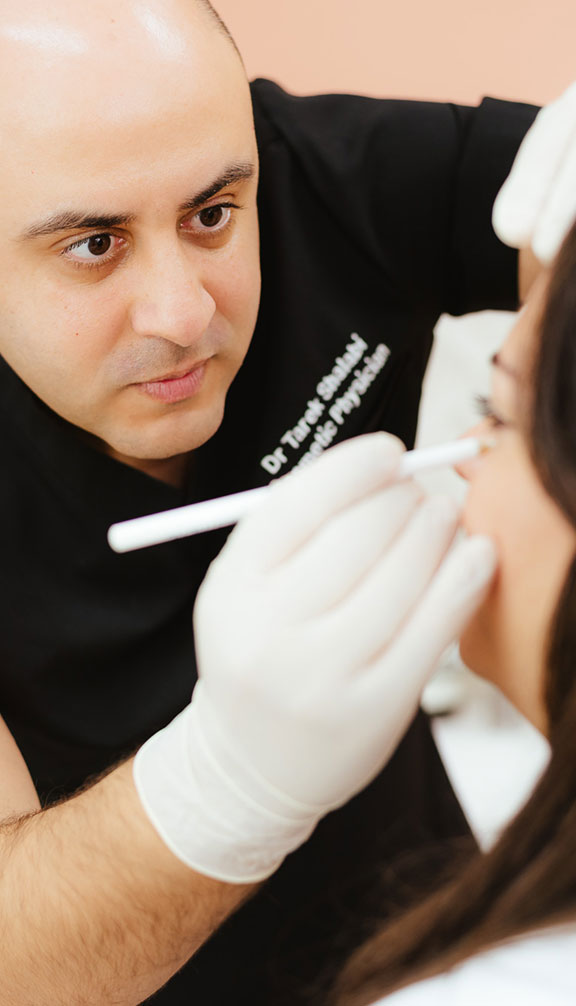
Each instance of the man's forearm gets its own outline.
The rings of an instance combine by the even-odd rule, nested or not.
[[[97,1006],[125,1006],[142,1002],[169,979],[249,894],[253,886],[230,885],[204,877],[182,864],[163,843],[144,814],[132,780],[132,767],[129,761],[85,792],[60,805],[0,827],[0,906],[2,954],[1,1002],[7,1006]]]

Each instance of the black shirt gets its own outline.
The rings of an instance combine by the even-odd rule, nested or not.
[[[3,591],[0,612],[0,709],[23,752],[44,802],[67,793],[126,754],[168,721],[188,702],[196,678],[190,613],[208,563],[226,540],[222,531],[118,557],[107,548],[106,531],[111,522],[254,486],[307,462],[333,442],[382,428],[413,444],[421,384],[438,315],[516,306],[516,254],[497,241],[490,226],[491,206],[536,108],[488,99],[477,109],[430,103],[387,101],[348,96],[291,97],[270,82],[256,81],[253,92],[261,165],[259,200],[264,295],[249,355],[230,391],[222,427],[197,453],[191,482],[180,492],[96,451],[40,401],[0,361],[0,420],[3,430],[4,476],[0,498]],[[380,778],[350,804],[321,824],[312,839],[154,1000],[166,1004],[274,1004],[321,1001],[319,987],[307,995],[298,991],[300,980],[312,981],[358,937],[357,916],[366,915],[377,867],[465,829],[424,722],[419,719]]]

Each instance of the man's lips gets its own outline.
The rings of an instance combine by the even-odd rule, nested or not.
[[[210,360],[206,359],[186,369],[156,378],[150,381],[135,383],[134,387],[148,396],[164,402],[171,403],[186,400],[199,392],[203,382],[206,366]]]

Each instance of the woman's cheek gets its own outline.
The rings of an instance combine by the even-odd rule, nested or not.
[[[466,666],[481,676],[497,682],[499,666],[501,662],[499,655],[501,648],[501,600],[502,594],[500,573],[498,572],[485,599],[472,617],[460,639],[460,656]]]
[[[502,647],[502,619],[504,607],[507,559],[507,545],[502,526],[504,515],[501,511],[489,472],[479,471],[471,481],[462,516],[462,526],[468,536],[481,534],[490,537],[495,543],[498,555],[498,569],[489,591],[483,602],[470,621],[460,640],[460,653],[463,661],[469,668],[484,677],[491,679],[500,661],[499,653]]]

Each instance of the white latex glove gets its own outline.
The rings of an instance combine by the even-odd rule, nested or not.
[[[576,82],[555,101],[540,111],[520,147],[511,172],[499,193],[494,205],[493,224],[496,234],[506,244],[517,248],[532,247],[537,258],[546,265],[551,263],[576,218]]]
[[[208,572],[195,607],[195,627],[200,680],[188,710],[146,744],[136,757],[135,777],[142,802],[160,834],[178,856],[201,873],[232,882],[256,881],[273,873],[286,854],[306,840],[323,814],[347,801],[373,779],[389,757],[416,711],[421,690],[442,651],[456,637],[484,595],[495,569],[494,546],[484,537],[464,541],[446,558],[459,519],[454,502],[440,497],[423,502],[423,493],[412,480],[392,485],[402,448],[394,438],[375,433],[335,447],[306,470],[278,481],[262,506],[239,525]]]

